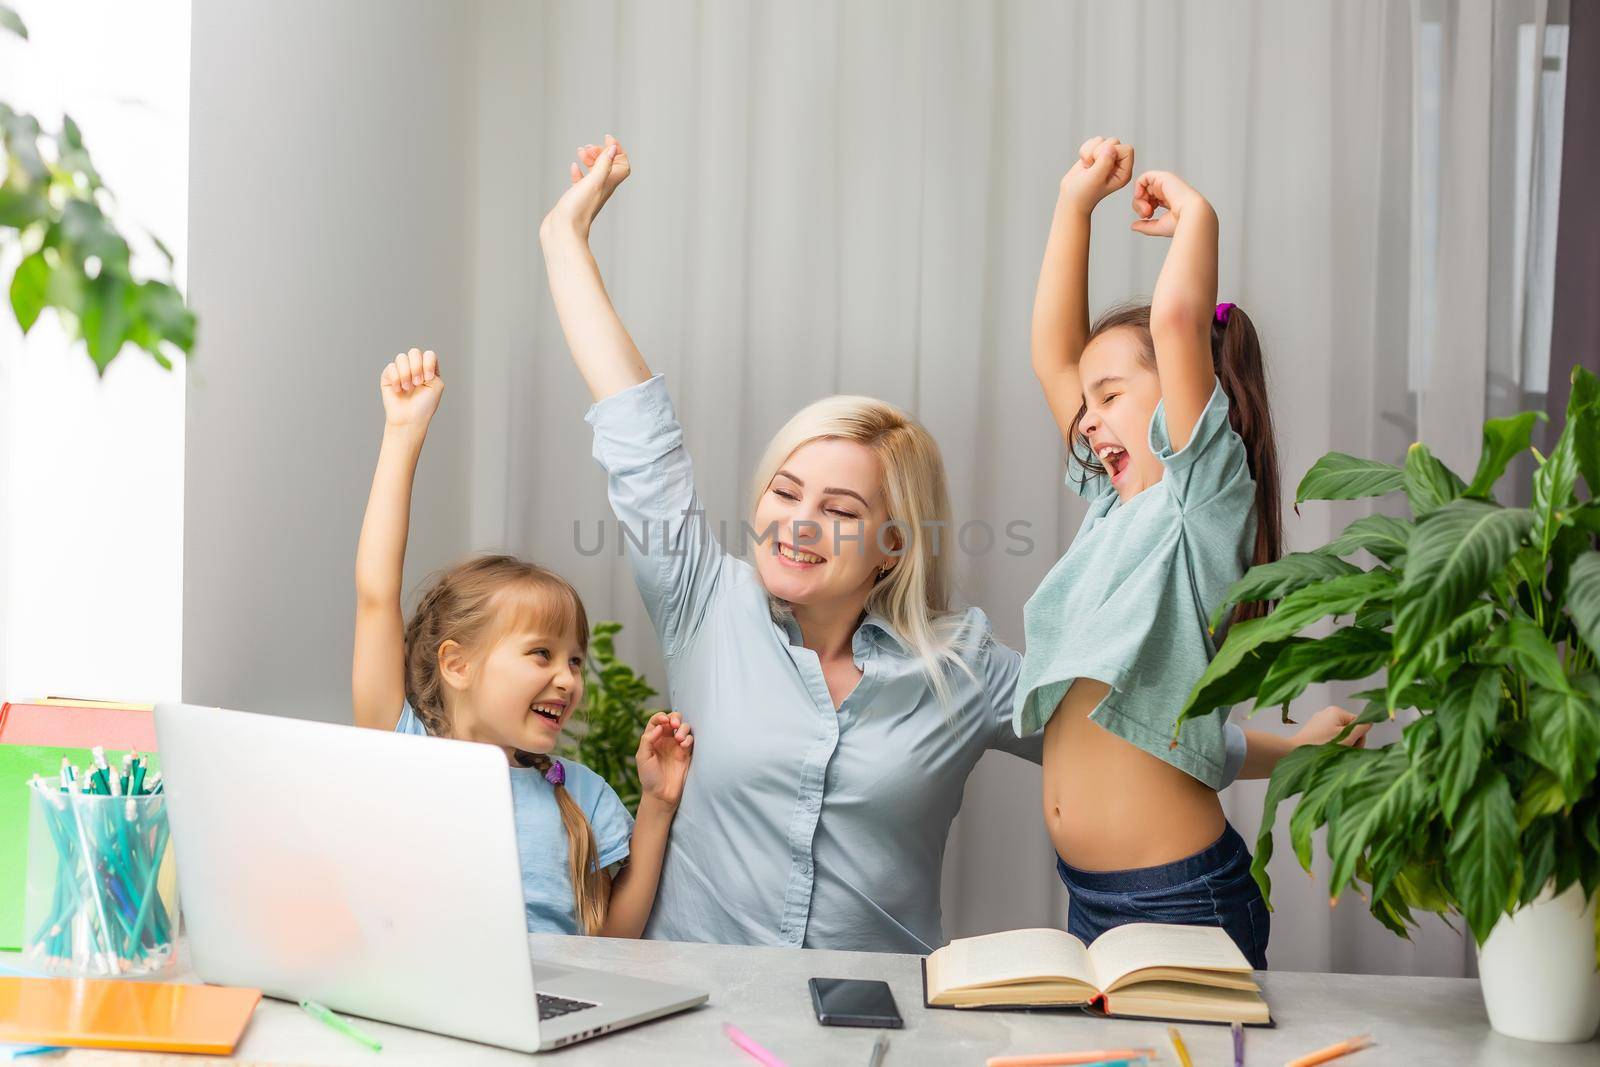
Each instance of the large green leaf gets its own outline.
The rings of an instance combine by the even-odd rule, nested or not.
[[[1325,555],[1346,556],[1364,548],[1383,562],[1391,565],[1405,554],[1412,528],[1412,523],[1386,515],[1372,515],[1355,520],[1332,542],[1316,551]]]
[[[1336,897],[1348,883],[1355,869],[1357,859],[1379,832],[1403,833],[1412,822],[1423,793],[1423,782],[1420,767],[1412,762],[1401,747],[1392,745],[1375,751],[1356,750],[1368,758],[1358,761],[1359,771],[1347,779],[1340,794],[1337,819],[1330,812],[1327,848],[1332,867],[1329,878],[1330,896]]]
[[[1525,829],[1521,841],[1522,860],[1524,875],[1518,902],[1521,906],[1530,904],[1542,891],[1555,872],[1557,861],[1557,825],[1555,820],[1541,819]]]
[[[1302,479],[1297,489],[1296,504],[1309,500],[1346,500],[1383,495],[1401,488],[1405,485],[1405,473],[1397,467],[1332,451],[1319,459]]]
[[[1490,630],[1496,618],[1496,607],[1488,601],[1478,601],[1455,617],[1440,631],[1427,641],[1413,654],[1419,673],[1432,674],[1450,665],[1478,643]]]
[[[1579,471],[1574,438],[1577,429],[1576,420],[1569,419],[1550,455],[1534,474],[1532,509],[1537,518],[1536,539],[1542,554],[1547,554],[1558,530],[1567,522],[1569,512],[1576,506],[1574,492]]]
[[[1473,652],[1473,658],[1484,663],[1495,663],[1511,666],[1522,679],[1536,686],[1557,690],[1567,690],[1568,682],[1559,651],[1535,622],[1519,614],[1510,618],[1488,635]]]
[[[1451,887],[1473,936],[1480,945],[1512,901],[1518,868],[1517,827],[1509,785],[1500,770],[1486,766],[1460,806],[1445,858]]]
[[[1286,640],[1311,623],[1323,617],[1353,612],[1375,598],[1389,595],[1398,583],[1391,572],[1382,569],[1346,575],[1300,589],[1282,599],[1272,613],[1234,626],[1192,692],[1180,715],[1179,721],[1210,713],[1222,704],[1214,702],[1213,689],[1232,685],[1230,676],[1242,666],[1263,676],[1269,663],[1245,663],[1249,656],[1266,643]]]
[[[1452,681],[1440,706],[1433,716],[1440,728],[1440,761],[1436,772],[1442,813],[1447,822],[1453,820],[1461,799],[1477,778],[1479,769],[1487,755],[1488,742],[1498,721],[1503,693],[1500,672],[1496,669],[1477,669],[1464,672]]]
[[[1210,620],[1211,629],[1215,631],[1230,608],[1241,602],[1277,600],[1294,591],[1322,580],[1358,573],[1360,569],[1331,555],[1312,553],[1291,553],[1277,560],[1254,566],[1230,587]]]
[[[1478,467],[1472,482],[1464,494],[1476,497],[1489,497],[1493,487],[1514,457],[1530,447],[1533,424],[1541,414],[1529,411],[1505,418],[1489,419],[1484,426],[1484,443]]]
[[[1537,820],[1560,811],[1568,806],[1565,791],[1559,779],[1549,771],[1539,767],[1522,786],[1516,801],[1516,817],[1519,830],[1524,830]]]
[[[1273,832],[1278,806],[1288,797],[1303,791],[1320,765],[1337,758],[1338,752],[1343,751],[1339,746],[1303,746],[1291,750],[1273,768],[1264,801],[1263,814],[1258,834],[1252,867],[1252,871],[1270,911],[1271,881],[1266,869],[1273,850]]]
[[[1503,508],[1484,501],[1468,498],[1447,502],[1418,524],[1411,536],[1405,578],[1396,596],[1396,644],[1402,654],[1418,646],[1485,590],[1493,577],[1505,566],[1533,525],[1534,515],[1525,509]]]
[[[1291,644],[1280,653],[1266,674],[1256,695],[1257,707],[1286,705],[1301,693],[1310,683],[1364,678],[1382,669],[1392,652],[1392,638],[1389,633],[1352,626],[1343,628],[1322,639]]]
[[[1579,636],[1596,656],[1600,658],[1600,551],[1591,551],[1575,559],[1570,569],[1566,589],[1566,602],[1573,624]]]
[[[1576,427],[1574,438],[1574,452],[1591,497],[1600,498],[1600,379],[1582,366],[1574,366],[1571,377],[1572,386],[1567,413],[1568,424]]]
[[[1408,448],[1404,473],[1404,486],[1415,518],[1419,520],[1461,495],[1466,488],[1465,483],[1434,456],[1426,446],[1419,442]]]
[[[1591,695],[1596,686],[1579,684],[1565,690],[1535,688],[1529,696],[1528,730],[1520,736],[1519,746],[1532,758],[1555,775],[1560,782],[1568,802],[1575,804],[1594,777],[1600,758],[1600,702]]]

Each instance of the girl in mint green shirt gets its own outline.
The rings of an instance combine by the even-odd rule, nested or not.
[[[1172,240],[1150,304],[1117,307],[1089,326],[1086,283],[1090,212],[1100,199],[1125,186],[1133,175],[1133,149],[1112,139],[1094,138],[1063,179],[1036,295],[1032,340],[1033,365],[1069,450],[1068,481],[1090,504],[1074,542],[1025,607],[1026,654],[1015,694],[1014,725],[1019,736],[1044,730],[1044,808],[1060,875],[1070,891],[1069,929],[1087,942],[1114,926],[1133,921],[1222,926],[1256,967],[1266,967],[1267,911],[1249,871],[1249,851],[1224,817],[1216,791],[1226,784],[1224,731],[1228,708],[1186,724],[1173,742],[1177,714],[1226,631],[1209,632],[1208,618],[1248,566],[1278,558],[1281,545],[1278,471],[1260,347],[1250,319],[1232,304],[1216,304],[1218,222],[1209,202],[1170,172],[1147,171],[1134,183],[1134,231]],[[1292,738],[1252,731],[1242,776],[1262,777],[1290,746],[1329,741],[1353,718],[1344,709],[1328,708]],[[1266,606],[1251,603],[1235,617],[1258,615]],[[1361,744],[1360,726],[1345,741]]]

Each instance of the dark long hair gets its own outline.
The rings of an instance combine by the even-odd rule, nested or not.
[[[1225,323],[1212,319],[1210,336],[1213,367],[1230,402],[1229,413],[1230,426],[1245,444],[1248,467],[1255,484],[1256,532],[1252,566],[1276,560],[1282,553],[1282,528],[1280,494],[1280,474],[1268,396],[1264,362],[1256,330],[1242,307],[1229,307]],[[1107,310],[1093,324],[1087,341],[1117,329],[1132,329],[1140,340],[1143,358],[1153,369],[1156,365],[1148,304],[1123,304]],[[1106,473],[1078,428],[1087,411],[1085,403],[1073,421],[1069,433],[1073,455],[1085,470],[1098,475]],[[1231,617],[1236,622],[1265,615],[1270,607],[1264,602],[1240,603]]]

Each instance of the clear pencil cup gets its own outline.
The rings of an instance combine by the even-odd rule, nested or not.
[[[127,977],[160,975],[175,965],[179,923],[177,887],[165,794],[125,796],[63,792],[54,784],[36,780],[32,785],[24,916],[24,957],[31,970],[50,975],[78,977]]]

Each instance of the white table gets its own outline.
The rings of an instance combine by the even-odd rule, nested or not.
[[[720,1027],[732,1021],[789,1065],[864,1066],[878,1031],[822,1027],[814,1019],[806,981],[812,977],[877,978],[890,983],[906,1027],[892,1032],[885,1067],[929,1067],[936,1064],[981,1064],[988,1055],[1144,1045],[1159,1047],[1165,1064],[1174,1065],[1164,1024],[1091,1018],[1074,1013],[961,1012],[923,1008],[917,956],[530,935],[535,958],[637,973],[710,990],[710,1002],[702,1008],[545,1054],[558,1065],[608,1064],[663,1065],[754,1064],[725,1040]],[[1257,974],[1278,1024],[1276,1030],[1246,1028],[1246,1063],[1252,1067],[1272,1065],[1365,1031],[1372,1033],[1380,1044],[1339,1062],[1340,1067],[1467,1065],[1600,1066],[1600,1041],[1577,1046],[1533,1044],[1506,1038],[1489,1030],[1476,980],[1275,972]],[[237,1058],[267,1063],[384,1065],[407,1064],[489,1065],[527,1063],[524,1055],[376,1022],[360,1024],[385,1044],[376,1055],[313,1020],[292,1003],[263,999],[237,1051]],[[1197,1067],[1232,1064],[1228,1028],[1193,1024],[1180,1027]]]

